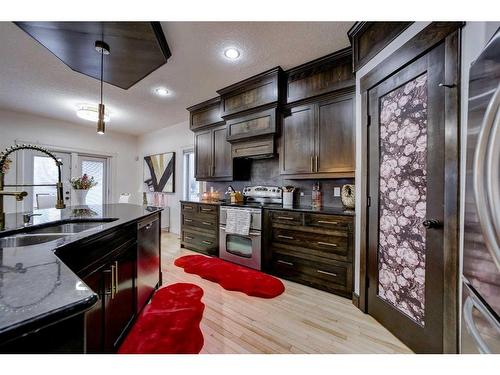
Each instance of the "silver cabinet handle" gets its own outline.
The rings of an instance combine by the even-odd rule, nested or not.
[[[188,210],[192,210],[194,208],[191,206],[184,206],[183,208]]]
[[[259,236],[262,234],[259,232],[249,232],[249,235],[254,236]]]
[[[220,230],[225,231],[225,227],[220,226]]]
[[[194,238],[189,236],[185,236],[184,235],[185,239],[191,240]]]
[[[486,246],[490,252],[499,270],[500,270],[500,241],[498,233],[500,230],[500,189],[499,177],[500,159],[500,116],[499,110],[500,102],[500,84],[499,84],[487,108],[478,138],[476,151],[474,156],[473,179],[473,184],[476,207],[479,221]]]
[[[278,238],[280,238],[292,240],[294,239],[294,237],[283,235],[277,235]]]
[[[115,261],[115,297],[118,292],[118,283],[119,285],[118,278],[119,266],[118,261]]]
[[[213,224],[208,222],[202,221],[202,224],[207,225],[211,225]]]
[[[318,241],[317,244],[326,246],[337,247],[338,245],[333,243],[329,243]]]
[[[202,240],[202,242],[203,244],[212,245],[212,242],[204,240]]]
[[[283,264],[291,266],[294,266],[294,263],[281,260],[277,260],[277,262]]]
[[[292,217],[282,216],[278,216],[277,219],[286,220],[294,220],[294,218]]]
[[[191,222],[194,220],[190,219],[183,219],[187,222]]]
[[[336,277],[338,275],[335,273],[329,272],[321,270],[317,270],[318,273],[327,275]]]
[[[318,220],[317,223],[328,224],[332,225],[336,225],[339,223],[335,221],[334,221]]]
[[[201,211],[210,211],[211,213],[212,209],[205,208],[201,208]]]

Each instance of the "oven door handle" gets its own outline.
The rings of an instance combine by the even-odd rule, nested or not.
[[[261,236],[261,232],[249,232],[249,235],[252,236]],[[226,231],[225,227],[221,226],[220,225],[220,230],[225,231]]]

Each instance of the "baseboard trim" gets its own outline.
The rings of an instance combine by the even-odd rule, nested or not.
[[[353,305],[357,307],[358,309],[360,308],[359,305],[359,296],[358,294],[353,292],[352,297],[352,301]]]

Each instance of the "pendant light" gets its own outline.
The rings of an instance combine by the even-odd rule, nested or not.
[[[105,111],[105,107],[103,103],[103,69],[104,55],[110,55],[110,50],[109,45],[103,41],[95,41],[95,50],[101,54],[101,60],[100,83],[100,103],[98,107],[97,133],[101,135],[105,133],[105,121],[104,117]]]

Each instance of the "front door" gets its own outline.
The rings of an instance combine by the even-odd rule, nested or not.
[[[368,91],[369,132],[368,139],[368,159],[369,173],[368,192],[371,202],[368,209],[368,276],[367,311],[416,352],[435,353],[443,352],[443,305],[444,271],[443,260],[444,184],[444,151],[445,87],[438,85],[444,81],[445,47],[442,43],[395,74],[390,76]]]

